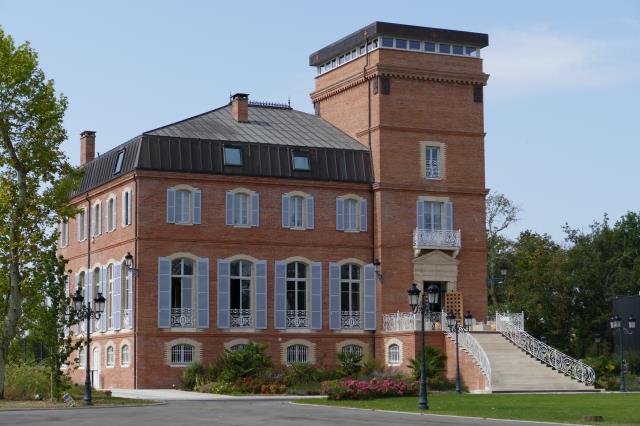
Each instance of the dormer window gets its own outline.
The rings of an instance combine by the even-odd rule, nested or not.
[[[114,174],[117,174],[121,172],[123,163],[124,155],[125,151],[123,150],[117,153],[116,161],[114,170]]]
[[[308,154],[299,152],[293,152],[293,169],[299,171],[310,171],[310,163]]]
[[[441,43],[439,45],[439,53],[443,53],[450,54],[451,44]]]
[[[224,147],[224,164],[228,166],[242,166],[242,160],[241,149],[237,147]]]

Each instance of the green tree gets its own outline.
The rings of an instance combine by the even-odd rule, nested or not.
[[[12,342],[19,331],[28,328],[29,320],[38,316],[43,301],[42,282],[37,277],[56,243],[55,225],[58,220],[70,217],[74,212],[68,203],[68,196],[77,186],[79,173],[71,167],[60,147],[67,135],[63,127],[63,117],[67,104],[66,97],[56,95],[53,80],[46,80],[43,72],[38,66],[37,54],[27,42],[17,47],[12,38],[0,28],[0,400],[4,395],[4,374],[8,351]]]
[[[504,258],[510,247],[511,242],[502,234],[507,228],[518,221],[521,209],[504,195],[499,193],[489,193],[486,199],[486,225],[487,247],[488,251],[487,256],[487,266],[490,301],[495,309],[499,303],[498,290],[496,284],[496,270]]]

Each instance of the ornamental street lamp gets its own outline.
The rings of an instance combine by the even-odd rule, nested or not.
[[[628,318],[627,323],[628,328],[623,326],[622,321],[620,316],[616,314],[610,318],[610,325],[611,329],[619,331],[620,359],[620,392],[626,392],[625,377],[624,344],[624,335],[627,334],[631,335],[636,327],[636,321],[635,317],[631,314]]]
[[[472,320],[472,316],[468,310],[464,317],[464,327],[459,323],[454,313],[453,312],[449,312],[446,317],[447,324],[449,331],[455,331],[456,359],[456,391],[459,395],[461,392],[461,379],[459,361],[459,342],[458,338],[460,329],[464,331],[464,328],[471,326]]]
[[[596,349],[598,358],[600,355],[600,344],[602,340],[602,336],[598,333],[596,334],[594,334],[594,340],[596,344]]]
[[[138,273],[138,269],[133,267],[133,256],[130,252],[126,252],[128,253],[125,256],[125,264],[128,270],[129,271],[136,274]]]
[[[408,291],[408,299],[410,307],[414,313],[421,312],[421,341],[420,364],[419,399],[419,409],[424,410],[429,409],[428,405],[426,384],[425,363],[425,316],[438,301],[440,294],[439,287],[434,284],[429,285],[424,293],[421,291],[414,282]]]
[[[92,389],[90,371],[91,373],[90,362],[91,325],[91,318],[100,319],[104,311],[106,299],[103,296],[101,292],[97,292],[97,296],[94,300],[94,308],[92,308],[90,299],[84,304],[84,298],[79,288],[78,288],[73,297],[74,308],[77,313],[78,311],[78,318],[86,320],[86,324],[87,342],[85,351],[86,355],[85,368],[86,372],[85,377],[84,404],[88,406],[93,405],[91,393]]]

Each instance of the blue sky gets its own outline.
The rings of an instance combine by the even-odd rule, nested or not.
[[[323,2],[285,1],[206,2],[202,1],[111,1],[105,2],[0,0],[0,25],[19,42],[29,40],[40,55],[41,67],[70,101],[65,123],[70,138],[64,147],[75,164],[79,158],[79,133],[84,129],[97,130],[97,151],[103,152],[144,131],[226,104],[230,92],[243,91],[260,100],[285,101],[290,97],[294,108],[312,112],[308,94],[313,89],[314,69],[308,66],[308,54],[375,20],[489,33],[491,45],[483,51],[485,72],[492,74],[485,92],[487,187],[507,195],[523,208],[521,221],[509,231],[512,236],[527,228],[562,238],[561,224],[584,228],[607,212],[614,220],[629,210],[640,211],[640,131],[640,54],[640,1],[486,1]]]

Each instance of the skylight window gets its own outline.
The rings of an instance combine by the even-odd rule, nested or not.
[[[304,153],[294,153],[293,156],[293,166],[294,170],[303,171],[309,171],[310,169],[310,163],[309,159],[308,154]]]
[[[236,147],[224,147],[224,164],[232,166],[242,166],[242,159],[241,152],[240,148]]]
[[[124,155],[125,151],[123,149],[121,152],[120,150],[117,154],[116,162],[114,170],[114,174],[117,174],[121,172],[123,163]]]

